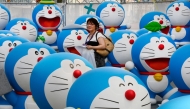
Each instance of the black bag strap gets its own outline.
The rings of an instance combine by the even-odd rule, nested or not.
[[[105,37],[111,42],[112,42],[107,36],[101,33],[104,37]],[[98,43],[97,34],[101,32],[97,32],[96,35],[96,40]]]

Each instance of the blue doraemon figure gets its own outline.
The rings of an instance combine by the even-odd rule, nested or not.
[[[69,53],[63,52],[65,53],[58,53],[50,55],[40,62],[35,66],[33,72],[32,70],[31,80],[30,84],[32,93],[35,100],[40,109],[63,109],[66,107],[67,95],[74,81],[79,78],[82,75],[93,68],[93,66],[84,58],[75,54]],[[54,63],[53,65],[51,64]]]
[[[121,25],[123,22],[125,18],[125,11],[122,5],[117,2],[113,1],[106,1],[104,2],[103,2],[97,7],[96,12],[96,16],[97,16],[102,20],[104,24],[106,29],[105,31],[105,35],[109,36],[112,33],[118,30],[126,29],[130,29],[131,27],[130,25],[126,25],[122,26]]]
[[[0,36],[17,36],[17,34],[15,34],[15,33],[8,30],[0,30]]]
[[[172,55],[176,50],[176,46],[174,42],[171,37],[164,34],[163,33],[154,31],[154,32],[147,33],[142,35],[137,39],[133,45],[132,50],[132,61],[128,61],[126,64],[126,69],[130,70],[133,73],[140,77],[147,87],[150,94],[151,99],[151,103],[154,104],[157,102],[155,98],[156,95],[158,95],[164,99],[168,99],[171,96],[177,92],[177,89],[172,87],[170,84],[172,80],[168,72],[169,62]],[[156,25],[154,29],[147,28],[149,31],[156,30]],[[152,25],[152,24],[153,23],[149,24]]]
[[[160,33],[161,32],[165,34],[168,34],[170,30],[171,25],[169,19],[167,15],[161,12],[153,11],[152,12],[146,13],[141,19],[139,24],[139,28],[142,29],[149,23],[153,21],[156,22],[158,22],[162,27],[162,29],[160,29]]]
[[[3,30],[6,26],[10,20],[11,18],[10,12],[7,7],[6,7],[2,4],[0,4],[0,23],[1,21],[0,26],[0,30]]]
[[[144,28],[141,29],[140,29],[135,33],[139,36],[140,36],[149,32],[151,32]]]
[[[112,66],[117,67],[125,67],[125,63],[128,61],[132,61],[131,53],[131,49],[134,43],[138,37],[138,36],[135,32],[128,30],[119,30],[115,32],[110,35],[111,38],[113,43],[114,43],[114,48],[112,52],[108,55],[108,59],[112,65]]]
[[[31,94],[30,87],[30,79],[31,73],[36,64],[45,57],[51,54],[56,53],[56,51],[49,46],[45,44],[36,42],[28,42],[20,45],[13,49],[8,55],[5,62],[5,72],[8,79],[11,85],[14,90],[4,95],[6,99],[13,107],[13,109],[39,109],[34,100]]]
[[[138,77],[131,73],[125,70],[119,68],[109,67],[102,67],[100,68],[94,69],[87,72],[77,79],[70,89],[67,99],[67,107],[72,107],[76,109],[80,108],[81,109],[94,109],[99,107],[103,108],[118,109],[151,109],[150,101],[150,97],[148,92],[143,83]],[[97,80],[98,77],[98,82]]]
[[[179,1],[172,2],[167,8],[166,13],[169,18],[171,23],[171,27],[170,34],[174,35],[175,37],[175,42],[177,46],[180,46],[190,43],[190,18],[189,20],[190,14],[190,2],[187,0],[177,0]]]
[[[5,29],[10,31],[21,37],[25,38],[31,41],[32,42],[34,42],[36,40],[37,36],[37,27],[31,20],[24,18],[14,18],[16,19],[12,19],[7,25]]]
[[[42,40],[45,43],[51,46],[55,49],[57,49],[57,39],[60,32],[58,29],[62,22],[62,13],[60,8],[56,5],[54,1],[44,1],[42,0],[33,10],[32,14],[32,18],[35,24],[37,25],[39,34],[38,33],[39,38],[36,40],[38,41]]]
[[[65,26],[62,31],[59,35],[57,42],[58,50],[61,52],[68,52],[80,55],[82,54],[82,50],[81,45],[82,47],[84,43],[85,44],[87,37],[88,33],[86,29],[82,26],[78,24],[74,24],[66,26]]]
[[[90,18],[95,18],[99,23],[99,30],[98,31],[102,33],[106,32],[105,31],[105,27],[103,21],[98,17],[94,15],[85,14],[87,15],[83,15],[77,18],[75,22],[75,24],[77,24],[82,25],[85,29],[87,26],[87,20]]]

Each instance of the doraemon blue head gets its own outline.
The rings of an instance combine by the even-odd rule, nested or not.
[[[131,53],[131,49],[133,45],[133,44],[137,38],[138,37],[136,33],[132,31],[128,30],[119,30],[115,32],[110,35],[111,38],[113,43],[114,43],[114,48],[112,52],[108,55],[108,59],[112,64],[113,66],[117,66],[124,67],[126,62],[128,61],[132,61]]]
[[[16,34],[8,30],[0,30],[0,35],[3,36],[18,36]]]
[[[6,26],[8,22],[9,22],[11,18],[10,11],[2,4],[0,4],[0,23],[1,21],[0,26],[0,30],[3,30]]]
[[[190,26],[190,19],[189,21],[190,13],[190,2],[187,0],[176,0],[178,1],[173,2],[167,7],[166,12],[166,13],[170,20],[172,26]]]
[[[144,34],[149,32],[147,29],[143,28],[139,30],[135,33],[139,36],[140,36]]]
[[[164,104],[163,104],[159,107],[156,109],[189,109],[190,105],[189,100],[190,102],[190,95],[185,96],[179,97],[167,102]]]
[[[32,18],[34,22],[38,27],[39,28],[43,30],[53,30],[58,29],[62,22],[62,13],[60,8],[55,4],[43,4],[41,3],[37,5],[33,10],[32,14]]]
[[[62,31],[59,35],[57,41],[57,45],[60,52],[66,51],[64,52],[69,52],[73,53],[78,54],[80,55],[81,49],[80,51],[80,46],[83,46],[83,43],[84,45],[87,37],[88,32],[82,27],[83,26],[76,24],[72,24],[74,25],[69,25],[64,27]]]
[[[160,32],[152,32],[141,35],[138,39],[137,39],[133,45],[132,50],[132,59],[137,69],[141,72],[164,72],[168,71],[169,62],[170,58],[172,55],[176,50],[176,46],[174,42],[171,37],[164,34]]]
[[[72,86],[69,92],[67,100],[67,107],[73,107],[76,109],[78,108],[83,109],[95,109],[99,107],[106,109],[150,109],[150,98],[147,89],[145,88],[143,83],[138,77],[131,73],[127,71],[120,68],[108,67],[104,67],[95,69],[89,71],[82,76],[78,79],[75,82]]]
[[[97,16],[105,23],[103,24],[107,27],[112,26],[116,27],[114,26],[120,26],[124,20],[125,16],[125,11],[122,5],[117,2],[113,1],[106,1],[104,2],[103,2],[97,7],[96,12],[96,16]]]
[[[99,23],[99,27],[100,27],[98,31],[104,33],[105,31],[104,23],[103,22],[99,17],[93,15],[85,14],[87,15],[83,15],[76,19],[75,24],[77,24],[82,25],[85,29],[87,26],[87,20],[90,18],[95,18]]]
[[[139,26],[140,29],[144,28],[147,24],[153,21],[160,23],[160,24],[162,27],[162,29],[160,31],[165,34],[168,34],[170,30],[171,25],[169,19],[167,15],[161,12],[153,11],[148,13],[147,13],[142,17],[140,21]]]
[[[13,49],[19,45],[23,43],[30,42],[28,40],[21,37],[10,36],[8,37],[4,37],[0,38],[0,58],[1,56],[0,61],[0,69],[4,69],[4,67],[5,61],[7,56],[12,50]],[[16,56],[18,54],[17,52]]]
[[[28,42],[20,45],[15,48],[9,53],[5,62],[5,71],[8,79],[11,85],[16,92],[30,92],[30,79],[31,73],[36,64],[45,57],[51,54],[56,53],[56,51],[49,46],[45,44],[36,42]]]
[[[37,34],[37,28],[35,24],[30,20],[25,18],[16,18],[12,20],[7,24],[7,25],[5,29],[10,31],[18,35],[19,36],[23,37],[33,42],[34,41],[36,40],[38,32]]]
[[[33,96],[36,102],[40,109],[63,109],[66,107],[66,103],[67,95],[74,81],[78,78],[84,73],[94,68],[93,67],[85,58],[84,58],[75,54],[64,52],[66,53],[59,53],[53,54],[45,58],[37,64],[32,72],[30,85]]]
[[[190,52],[189,54],[190,48],[190,44],[186,45],[185,45],[181,47],[175,51],[170,60],[169,69],[170,74],[174,83],[181,92],[189,92],[190,94],[190,78],[189,80],[190,72]]]

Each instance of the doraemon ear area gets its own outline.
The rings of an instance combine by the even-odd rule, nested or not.
[[[49,0],[41,0],[40,3],[41,4],[55,4],[55,1]]]
[[[144,27],[144,28],[152,32],[156,32],[159,31],[163,28],[160,24],[160,23],[153,21],[149,23]]]

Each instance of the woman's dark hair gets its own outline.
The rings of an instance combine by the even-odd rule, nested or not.
[[[94,18],[91,18],[87,20],[87,24],[90,23],[90,24],[94,24],[96,28],[97,31],[99,29],[99,25],[98,21]]]

